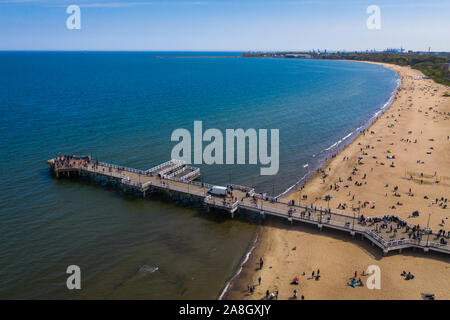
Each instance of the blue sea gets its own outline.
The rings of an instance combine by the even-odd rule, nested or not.
[[[397,85],[398,77],[393,71],[379,66],[355,62],[272,58],[206,58],[202,56],[237,56],[243,53],[225,52],[0,52],[0,59],[0,270],[0,299],[216,299],[248,249],[258,224],[256,217],[242,215],[232,220],[227,214],[205,212],[199,208],[183,203],[173,204],[162,197],[152,200],[123,195],[113,188],[84,181],[57,180],[51,176],[45,161],[61,154],[92,155],[95,159],[145,170],[169,159],[175,143],[170,138],[174,129],[185,128],[192,132],[194,120],[203,121],[203,129],[280,129],[280,169],[276,176],[260,176],[260,165],[199,165],[205,182],[216,184],[232,183],[257,187],[257,191],[278,195],[314,170],[322,161],[347,143],[381,110],[386,107]],[[81,290],[68,290],[66,269],[70,264],[81,267]]]

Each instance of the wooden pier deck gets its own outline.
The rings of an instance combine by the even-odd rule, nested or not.
[[[194,198],[200,200],[208,210],[212,208],[227,212],[234,218],[235,214],[241,211],[255,212],[263,217],[268,216],[273,216],[285,219],[291,223],[303,223],[317,226],[320,230],[327,228],[348,232],[354,237],[358,235],[362,238],[368,239],[373,245],[382,249],[384,254],[394,250],[401,251],[408,248],[421,249],[426,252],[433,251],[450,254],[450,248],[447,237],[430,230],[422,231],[420,239],[409,239],[408,234],[413,226],[409,225],[395,216],[387,214],[383,216],[364,218],[356,214],[323,208],[317,208],[310,205],[298,203],[294,204],[255,193],[253,188],[236,185],[229,185],[231,194],[225,197],[208,194],[208,190],[214,185],[194,181],[200,174],[200,169],[187,166],[184,162],[177,160],[171,160],[145,171],[96,161],[91,161],[90,157],[67,156],[47,160],[51,170],[57,177],[86,176],[92,176],[115,181],[124,191],[131,190],[141,193],[144,198],[148,197],[155,191],[164,191],[172,195],[176,194],[180,197]]]

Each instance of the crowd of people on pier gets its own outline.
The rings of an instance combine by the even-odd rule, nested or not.
[[[54,159],[54,166],[56,169],[67,168],[75,168],[81,166],[79,165],[86,166],[89,162],[90,164],[91,160],[90,156],[80,157],[79,157],[72,155],[62,155]]]
[[[385,230],[385,233],[391,233],[395,234],[391,237],[395,237],[398,231],[403,230],[405,234],[408,233],[408,239],[416,240],[419,242],[423,240],[423,236],[426,235],[429,237],[434,235],[433,240],[439,240],[439,244],[446,245],[447,241],[450,237],[450,231],[446,232],[445,230],[441,229],[435,233],[430,229],[425,227],[421,227],[419,224],[415,225],[410,225],[405,221],[394,215],[386,215],[382,217],[374,217],[366,218],[362,215],[359,220],[359,223],[364,225],[369,224],[369,226],[375,226],[375,230],[378,234]]]

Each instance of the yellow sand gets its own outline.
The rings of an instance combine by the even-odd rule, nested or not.
[[[442,229],[449,230],[450,208],[443,209],[444,201],[433,202],[438,198],[449,198],[446,205],[450,206],[450,99],[442,96],[449,88],[429,80],[414,78],[423,75],[419,71],[406,67],[386,65],[399,73],[402,78],[402,83],[392,105],[369,129],[324,166],[324,170],[328,175],[323,182],[322,174],[316,174],[306,185],[304,189],[288,195],[286,199],[298,201],[304,194],[308,196],[307,202],[326,207],[327,203],[323,199],[328,193],[333,196],[329,206],[336,209],[339,203],[347,205],[347,211],[360,207],[364,201],[375,201],[375,208],[361,208],[361,213],[367,216],[393,213],[415,224],[426,226],[430,216],[430,227],[436,230]],[[267,289],[271,292],[279,291],[279,299],[289,299],[295,289],[307,299],[421,299],[421,293],[434,293],[437,299],[450,299],[450,256],[409,250],[402,253],[392,253],[383,258],[381,250],[374,248],[366,241],[355,239],[346,234],[327,230],[320,233],[316,228],[299,225],[291,226],[284,221],[269,220],[262,233],[261,240],[238,279],[234,282],[225,298],[235,299],[263,299]],[[370,265],[379,265],[382,274],[380,290],[370,290],[366,287],[352,288],[346,285],[356,270],[358,275]],[[263,282],[252,295],[247,292],[247,285],[256,284],[260,275]],[[411,272],[416,277],[408,282],[400,275],[404,271]],[[320,281],[310,280],[312,271],[320,268]],[[264,258],[264,268],[259,271],[255,270],[260,256]],[[300,286],[289,284],[296,275],[300,278]],[[335,182],[340,186],[339,191],[329,189]],[[417,209],[421,216],[412,218],[411,213]],[[393,190],[396,185],[400,197],[394,196]],[[358,167],[358,173],[352,176],[353,167]],[[358,157],[363,157],[363,164],[357,164]],[[395,155],[396,159],[387,159],[386,155]],[[362,186],[355,186],[355,181],[362,182]],[[364,284],[368,277],[360,277]],[[346,181],[350,175],[353,181]],[[408,195],[410,187],[412,196]],[[365,172],[367,177],[362,179]],[[390,166],[393,161],[395,167]],[[390,148],[393,152],[387,153]]]
[[[286,197],[298,201],[305,193],[308,198],[308,203],[312,202],[316,205],[326,207],[327,203],[323,198],[328,194],[334,197],[330,202],[330,208],[336,208],[340,204],[347,204],[347,211],[357,208],[366,201],[375,201],[375,208],[371,210],[371,204],[360,210],[366,216],[392,213],[425,227],[430,214],[430,227],[437,230],[442,229],[450,230],[450,220],[447,220],[450,214],[450,99],[442,96],[450,88],[435,83],[431,80],[415,80],[415,77],[424,75],[419,71],[406,67],[386,65],[399,73],[402,78],[402,84],[391,107],[363,134],[324,166],[324,171],[329,175],[323,184],[322,175],[316,175],[303,189]],[[442,201],[434,202],[442,197],[448,198],[447,209],[443,209],[439,204],[446,205]],[[414,210],[421,212],[418,218],[409,218]],[[330,185],[340,185],[339,191],[330,191]],[[400,197],[394,196],[393,188],[398,185]],[[359,170],[357,175],[353,176],[352,171],[355,166]],[[358,165],[358,157],[363,157],[363,165]],[[387,155],[395,155],[396,159],[387,159]],[[362,182],[363,186],[356,186],[354,181]],[[442,220],[446,221],[444,227],[440,226]],[[408,196],[409,188],[414,196]],[[348,176],[352,177],[352,181],[347,181]],[[405,142],[406,138],[413,142]],[[392,149],[392,154],[386,151]],[[390,167],[393,162],[396,167]],[[349,159],[344,161],[344,156]],[[367,173],[366,179],[362,178]],[[339,183],[339,177],[343,182]],[[392,128],[387,127],[392,124]]]

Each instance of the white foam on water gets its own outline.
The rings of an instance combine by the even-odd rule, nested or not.
[[[355,133],[357,132],[361,132],[361,129],[369,127],[373,122],[375,120],[389,107],[390,107],[393,102],[396,93],[401,84],[401,78],[396,80],[396,84],[397,84],[395,88],[392,92],[389,98],[371,118],[363,125],[354,130],[333,144],[327,148],[323,150],[318,153],[319,155],[325,152],[329,152],[332,149],[336,148],[343,142]],[[289,187],[283,192],[274,198],[282,197],[287,194],[294,188],[298,186],[311,172],[310,171],[302,177],[293,185]],[[313,154],[312,157],[315,158],[317,154]],[[321,164],[318,164],[319,168]]]
[[[156,272],[159,268],[160,267],[151,267],[147,265],[142,265],[144,266],[140,267],[139,271],[140,273],[149,274]]]

